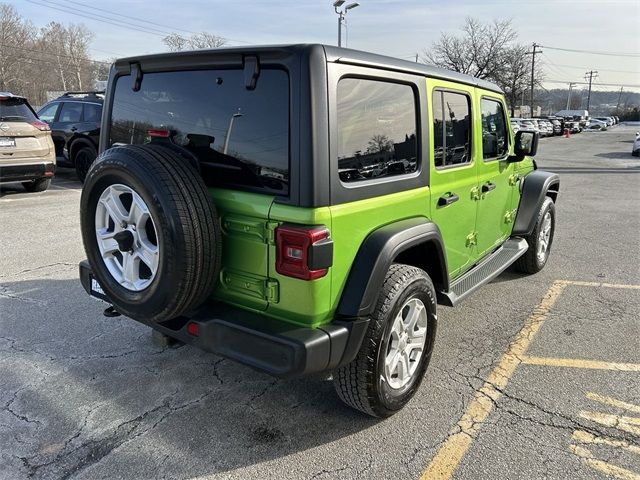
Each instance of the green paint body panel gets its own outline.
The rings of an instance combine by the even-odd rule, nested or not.
[[[432,98],[433,89],[449,89],[469,95],[473,115],[471,163],[460,166],[436,169],[432,162],[434,146],[432,135],[422,160],[430,170],[430,186],[322,208],[300,208],[274,202],[274,196],[223,189],[209,189],[220,216],[222,232],[222,271],[213,298],[296,325],[317,327],[332,321],[357,253],[367,236],[382,226],[408,218],[423,218],[437,223],[444,241],[450,279],[459,276],[505,241],[510,236],[520,199],[520,184],[524,176],[535,168],[530,157],[519,163],[509,163],[503,159],[485,161],[482,156],[482,127],[480,119],[480,100],[482,96],[490,96],[504,103],[496,94],[473,87],[427,77],[427,98]],[[281,275],[276,270],[275,228],[284,223],[303,225],[323,225],[329,228],[334,247],[333,265],[324,277],[309,282]],[[439,198],[457,194],[460,200],[447,206],[438,205]],[[495,183],[495,189],[482,193],[482,184]],[[428,117],[423,120],[433,125],[432,110],[427,107]],[[510,149],[512,154],[514,136],[510,131]]]
[[[254,310],[263,311],[267,309],[270,297],[274,296],[274,286],[269,284],[268,270],[269,260],[269,242],[272,236],[268,228],[269,211],[273,202],[273,196],[230,190],[210,189],[210,193],[219,215],[222,233],[222,265],[219,282],[214,293],[214,299],[223,301]]]

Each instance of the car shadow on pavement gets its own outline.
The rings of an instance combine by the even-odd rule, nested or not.
[[[618,159],[628,159],[633,158],[630,151],[626,151],[622,152],[618,151],[613,151],[615,152],[610,152],[598,153],[593,156],[598,157],[605,158]]]
[[[285,456],[301,454],[300,461],[305,461],[303,452],[376,426],[379,422],[347,407],[339,401],[327,375],[290,380],[279,380],[193,347],[163,348],[153,345],[149,328],[125,317],[107,318],[101,314],[106,305],[88,297],[76,279],[54,280],[47,278],[0,284],[0,406],[0,450],[10,459],[7,472],[17,477],[25,474],[38,478],[64,478],[84,472],[87,476],[149,478],[159,471],[168,478],[180,478],[214,474],[252,466]]]
[[[57,168],[56,173],[48,190],[46,191],[63,190],[79,190],[82,188],[82,184],[78,179],[74,169],[64,168]],[[13,196],[19,194],[29,197],[40,195],[42,194],[31,193],[26,191],[20,182],[14,182],[12,183],[0,184],[0,198],[7,196]]]
[[[548,170],[552,172],[558,173],[579,174],[627,174],[640,173],[640,167],[628,167],[612,168],[570,167],[549,167]]]

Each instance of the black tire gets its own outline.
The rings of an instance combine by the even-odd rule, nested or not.
[[[430,359],[435,339],[437,323],[435,290],[429,276],[422,270],[416,267],[400,264],[393,264],[389,270],[379,296],[371,321],[359,352],[352,362],[336,370],[333,376],[334,385],[340,399],[348,405],[374,417],[388,417],[399,411],[414,395],[420,386]],[[413,298],[420,299],[426,308],[427,316],[427,326],[424,349],[418,365],[407,384],[397,389],[391,387],[385,377],[384,368],[384,361],[388,350],[393,322],[403,306]]]
[[[525,237],[529,247],[526,253],[515,262],[515,267],[518,271],[529,274],[533,274],[539,272],[545,266],[549,256],[555,232],[555,205],[553,201],[550,197],[546,197],[538,212],[535,226],[531,234]],[[551,229],[547,247],[543,258],[538,257],[538,249],[540,242],[540,235],[543,224],[543,220],[548,211],[551,218]]]
[[[84,182],[87,174],[90,168],[97,156],[97,152],[94,147],[83,142],[80,146],[73,148],[73,156],[72,163],[74,164],[77,176],[81,182]]]
[[[81,195],[81,226],[85,250],[95,276],[118,312],[140,321],[154,323],[177,317],[200,306],[213,291],[221,263],[221,236],[218,217],[204,182],[193,166],[170,150],[158,145],[128,145],[109,149],[100,156],[90,169]],[[143,290],[135,291],[125,288],[113,278],[100,254],[95,231],[95,214],[98,201],[103,191],[112,184],[122,184],[134,190],[145,202],[154,221],[159,248],[158,270],[151,283]]]
[[[51,178],[41,178],[31,181],[22,183],[24,188],[29,192],[42,192],[46,191],[49,187],[51,183]]]

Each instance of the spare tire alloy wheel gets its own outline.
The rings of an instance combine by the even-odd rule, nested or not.
[[[171,150],[159,145],[148,144],[111,147],[105,151],[90,168],[82,192],[80,206],[83,241],[93,276],[105,292],[106,296],[118,312],[147,324],[156,324],[196,310],[211,296],[217,282],[221,261],[221,235],[218,217],[206,185],[194,166]]]
[[[148,287],[154,279],[158,271],[160,246],[155,224],[147,205],[139,194],[131,187],[121,184],[114,184],[107,187],[102,193],[98,201],[95,216],[95,230],[98,247],[104,263],[114,280],[127,290],[138,292]]]

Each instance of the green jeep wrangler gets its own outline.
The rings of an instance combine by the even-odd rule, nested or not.
[[[111,304],[105,315],[125,314],[165,335],[280,377],[332,371],[336,392],[345,403],[373,416],[386,417],[400,410],[418,390],[432,353],[437,325],[436,304],[454,306],[514,263],[520,271],[533,274],[545,266],[553,238],[559,176],[535,169],[536,133],[525,131],[512,135],[503,94],[496,85],[466,75],[368,53],[320,45],[233,48],[154,55],[117,60],[111,69],[103,115],[99,157],[88,173],[81,200],[82,234],[88,260],[80,263],[80,280],[88,293]]]

